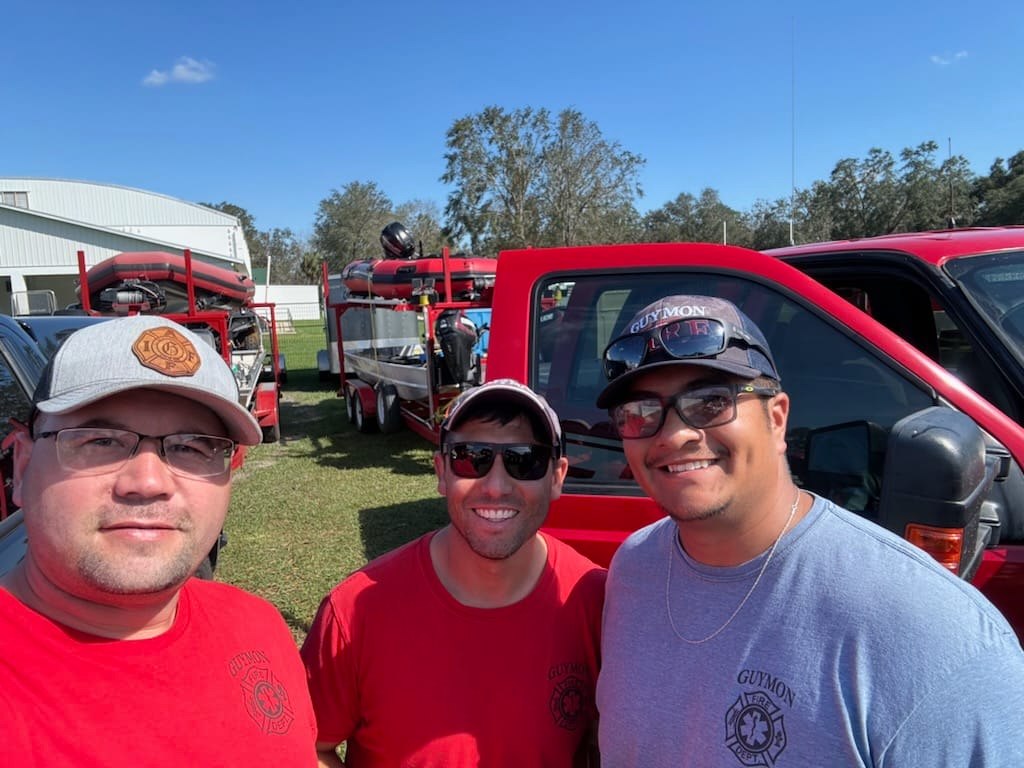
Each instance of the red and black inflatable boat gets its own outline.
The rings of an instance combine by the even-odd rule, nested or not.
[[[493,288],[497,262],[493,258],[452,256],[448,258],[452,297],[445,296],[444,261],[441,257],[430,256],[416,259],[370,259],[351,262],[344,267],[341,274],[346,287],[352,295],[381,297],[387,299],[410,299],[416,286],[424,287],[424,281],[433,280],[433,291],[440,300],[476,299]]]
[[[137,311],[183,313],[188,310],[187,281],[185,257],[165,252],[128,252],[116,255],[93,266],[86,273],[91,308],[100,312],[117,312],[129,307]],[[237,308],[252,301],[256,290],[251,277],[192,257],[191,269],[197,309]]]

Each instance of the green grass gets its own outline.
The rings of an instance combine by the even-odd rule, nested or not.
[[[378,555],[446,523],[444,500],[437,494],[431,459],[433,447],[407,430],[391,435],[359,435],[345,418],[344,400],[335,396],[335,383],[320,383],[315,366],[315,348],[309,367],[295,367],[302,358],[294,350],[317,343],[323,347],[323,328],[315,322],[279,339],[288,363],[288,381],[281,399],[282,440],[250,449],[243,468],[235,475],[233,497],[227,524],[228,546],[221,554],[216,577],[263,596],[276,605],[300,642],[305,635],[321,599],[337,582]]]

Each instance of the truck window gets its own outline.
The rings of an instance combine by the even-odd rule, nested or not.
[[[551,307],[537,307],[531,384],[547,398],[559,414],[567,437],[570,468],[566,484],[567,492],[642,495],[629,473],[620,444],[611,429],[607,412],[595,408],[596,397],[605,384],[600,354],[638,310],[660,297],[673,294],[704,294],[725,297],[737,304],[762,328],[773,350],[785,390],[792,400],[788,431],[788,459],[797,483],[835,498],[837,490],[814,486],[817,473],[803,461],[808,437],[814,430],[851,422],[867,422],[871,434],[883,435],[899,418],[933,404],[931,394],[846,333],[776,289],[737,275],[689,272],[578,276],[564,294],[557,318],[551,318]],[[881,477],[865,478],[864,487],[835,499],[870,516]],[[884,440],[880,439],[873,467],[879,472],[884,458]],[[552,280],[567,286],[565,275]]]
[[[890,272],[882,274],[820,274],[810,270],[814,277],[926,354],[1002,410],[1019,421],[1022,416],[1018,403],[1002,374],[993,362],[973,340],[973,335],[946,305],[938,295],[914,279]]]
[[[24,421],[31,411],[31,403],[21,384],[17,379],[0,349],[0,443],[1,445],[12,429],[9,419],[14,418]],[[0,448],[0,502],[0,520],[14,510],[11,496],[11,460],[10,451]]]

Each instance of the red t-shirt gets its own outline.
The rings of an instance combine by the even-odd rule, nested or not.
[[[293,637],[275,608],[265,601],[228,585],[191,579],[182,589],[173,627],[152,639],[122,641],[100,638],[57,624],[27,607],[0,588],[0,765],[95,768],[112,766],[210,768],[214,766],[315,766],[315,723]]]
[[[506,766],[510,768],[569,766],[595,715],[594,692],[599,665],[599,642],[605,571],[566,545],[546,535],[549,562],[532,593],[514,605],[494,609],[472,608],[458,603],[438,580],[429,557],[430,533],[374,561],[342,582],[324,600],[302,649],[318,723],[318,741],[333,743],[348,741],[346,761],[351,768],[407,766],[448,768]]]

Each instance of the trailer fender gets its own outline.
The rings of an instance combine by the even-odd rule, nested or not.
[[[346,382],[346,393],[347,407],[350,419],[360,433],[370,433],[376,431],[377,427],[376,412],[376,392],[371,386],[357,379],[353,379]]]
[[[280,438],[279,397],[279,389],[273,382],[259,385],[256,390],[253,407],[253,414],[261,426],[263,433],[263,443],[269,443],[277,442]]]

